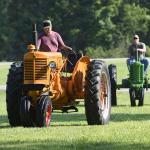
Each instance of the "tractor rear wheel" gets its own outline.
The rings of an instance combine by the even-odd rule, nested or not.
[[[36,126],[41,127],[48,127],[50,125],[52,112],[52,103],[50,98],[48,97],[50,96],[44,96],[43,94],[39,100],[36,111]]]
[[[141,88],[139,92],[139,101],[138,106],[143,106],[144,100],[144,88]]]
[[[90,125],[94,125],[101,124],[103,125],[108,123],[110,118],[111,106],[111,91],[109,74],[107,66],[104,62],[95,60],[91,61],[91,62],[88,67],[85,84],[85,112],[88,124]]]
[[[135,89],[134,88],[130,88],[129,90],[130,98],[130,102],[132,107],[136,106],[135,98],[136,96],[135,97],[136,92],[135,94]]]
[[[21,62],[14,62],[11,66],[9,70],[8,77],[7,75],[6,96],[6,101],[8,117],[9,122],[12,127],[21,125],[20,114],[20,103],[22,92],[23,76],[23,63]]]
[[[33,122],[31,118],[30,107],[31,109],[31,104],[29,98],[30,97],[25,96],[21,98],[20,109],[20,116],[22,124],[24,127],[33,127],[34,126]]]
[[[112,64],[108,66],[110,78],[111,86],[111,105],[113,106],[117,106],[117,100],[116,93],[117,79],[117,70],[116,65]]]

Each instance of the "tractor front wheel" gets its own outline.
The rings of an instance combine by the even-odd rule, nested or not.
[[[89,125],[96,125],[100,124],[103,125],[108,123],[110,118],[111,106],[111,90],[109,74],[107,66],[104,62],[95,60],[94,60],[89,64],[86,77],[85,88],[85,110],[87,121]]]
[[[138,106],[143,106],[144,100],[144,88],[141,88],[139,92],[139,101]]]
[[[30,97],[25,96],[21,98],[20,109],[20,115],[21,121],[24,127],[33,127],[34,126],[33,122],[31,118],[30,112],[31,104],[29,98]]]
[[[134,88],[130,88],[129,90],[130,98],[131,107],[132,107],[136,106],[135,97],[135,93],[136,95],[135,90]]]
[[[44,96],[43,94],[39,100],[36,110],[36,126],[41,127],[48,127],[50,125],[52,112],[52,103],[50,98],[48,97],[50,96]]]

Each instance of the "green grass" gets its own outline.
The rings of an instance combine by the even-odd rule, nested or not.
[[[106,63],[109,64],[115,64],[117,68],[117,83],[120,84],[121,84],[123,78],[124,79],[130,77],[128,75],[128,73],[129,75],[128,70],[126,62],[126,59],[122,58],[122,59],[108,60],[106,60]]]
[[[22,128],[24,127],[11,128],[8,123],[5,101],[5,93],[0,91],[0,103],[1,107],[0,112],[0,149],[10,150],[11,149],[21,149],[26,150],[30,149],[34,150],[41,149],[51,149],[55,150],[64,149],[75,149],[79,150],[94,149],[111,149],[139,149],[150,148],[150,103],[149,99],[150,93],[146,93],[145,98],[145,104],[143,107],[139,107],[131,108],[129,101],[128,92],[124,93],[118,92],[118,106],[112,108],[111,120],[109,124],[104,126],[88,126],[86,120],[84,112],[84,107],[82,102],[79,106],[79,112],[77,113],[64,114],[58,113],[53,113],[51,125],[49,128]]]
[[[108,149],[112,150],[113,149],[117,150],[124,149],[131,149],[135,150],[140,149],[150,149],[150,103],[149,96],[150,98],[150,93],[146,92],[144,106],[142,107],[136,107],[132,108],[130,107],[129,96],[128,92],[123,93],[121,92],[117,92],[118,102],[118,107],[112,107],[111,118],[109,124],[104,126],[88,126],[86,120],[84,109],[84,105],[82,102],[79,106],[79,112],[75,113],[64,114],[58,113],[53,113],[52,118],[51,126],[48,128],[22,128],[24,127],[10,128],[7,117],[5,99],[5,92],[0,91],[0,96],[0,149],[10,150],[14,149],[29,150],[27,149],[35,150],[39,150],[43,149],[48,150],[48,149],[57,150],[63,150],[67,149],[76,150],[91,150]],[[126,77],[127,73],[127,69],[125,72],[126,65],[125,68],[120,61],[117,61],[113,64],[117,63],[118,72],[119,76]]]
[[[5,85],[6,83],[7,78],[8,70],[10,66],[11,65],[5,64],[4,65],[0,65],[0,85]]]

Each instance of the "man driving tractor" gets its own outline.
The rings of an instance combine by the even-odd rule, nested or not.
[[[72,48],[68,46],[65,45],[60,35],[59,34],[59,33],[52,31],[52,24],[50,20],[46,20],[44,21],[43,22],[43,31],[45,32],[41,32],[43,33],[39,36],[37,44],[37,48],[43,50],[41,51],[50,52],[48,51],[56,52],[62,49],[63,50],[68,50],[72,51]]]
[[[128,57],[127,62],[128,69],[130,65],[135,62],[136,56],[138,51],[139,60],[140,60],[143,65],[144,63],[144,70],[146,73],[149,63],[149,61],[145,58],[146,48],[145,44],[141,42],[139,42],[139,37],[138,35],[134,35],[133,37],[133,41],[131,45],[129,46],[128,51],[128,55],[129,59]]]

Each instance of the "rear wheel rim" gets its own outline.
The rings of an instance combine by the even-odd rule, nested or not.
[[[51,104],[49,104],[46,110],[45,115],[45,124],[47,128],[50,124],[51,120],[52,108]]]
[[[103,112],[104,117],[107,117],[109,108],[108,101],[108,81],[106,80],[108,80],[106,75],[107,74],[103,72],[101,76],[101,80],[99,81],[101,81],[100,86],[100,97],[99,102],[100,100],[100,107],[102,108],[100,108]]]

